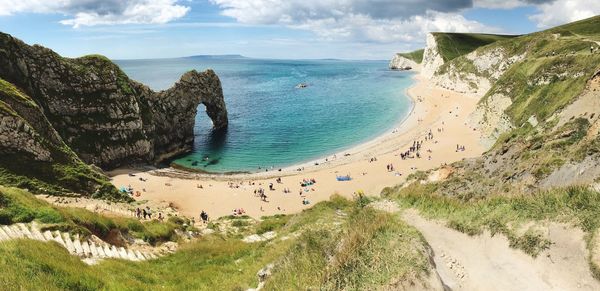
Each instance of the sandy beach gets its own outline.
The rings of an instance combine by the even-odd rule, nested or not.
[[[414,106],[409,116],[389,132],[371,141],[329,157],[276,171],[233,175],[217,175],[190,173],[169,168],[152,170],[119,169],[109,173],[113,184],[119,188],[130,186],[141,194],[136,200],[148,201],[152,205],[172,205],[183,215],[197,218],[202,210],[206,211],[212,219],[233,213],[234,209],[243,208],[247,215],[257,218],[267,215],[295,213],[329,198],[334,192],[350,198],[358,191],[363,191],[368,195],[378,195],[383,188],[400,184],[412,173],[418,170],[426,170],[463,159],[481,155],[486,149],[481,145],[479,132],[468,124],[468,117],[475,109],[478,98],[461,94],[434,86],[419,74],[414,74],[415,82],[408,90],[408,94],[413,100]],[[416,141],[422,142],[419,159],[413,152],[409,158],[402,159],[400,154],[406,152]],[[352,181],[337,181],[336,176],[351,175]],[[312,185],[302,188],[301,183],[304,179],[317,181]],[[265,201],[254,192],[261,187],[267,197]],[[393,165],[393,171],[387,170],[389,164]],[[457,145],[465,149],[457,151]],[[289,193],[284,193],[284,189],[289,189]],[[274,189],[269,190],[271,182]],[[304,199],[310,204],[303,204]]]

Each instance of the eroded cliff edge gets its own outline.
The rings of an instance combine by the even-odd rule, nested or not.
[[[185,73],[173,87],[165,91],[155,92],[146,86],[128,78],[119,67],[103,56],[93,55],[73,59],[61,57],[51,50],[37,45],[31,46],[7,34],[0,33],[0,184],[16,186],[39,193],[58,194],[74,193],[116,198],[121,196],[109,182],[107,177],[89,163],[107,170],[128,164],[149,163],[158,163],[191,150],[193,145],[195,118],[199,104],[204,104],[216,130],[224,130],[228,125],[227,111],[219,78],[211,69],[203,72],[192,71]]]
[[[0,34],[0,78],[13,84],[34,100],[62,139],[83,161],[108,169],[132,163],[157,163],[192,149],[194,121],[198,105],[203,103],[216,129],[225,129],[228,124],[227,112],[219,78],[211,69],[204,72],[191,71],[183,75],[173,88],[156,93],[144,85],[129,79],[117,66],[105,57],[94,55],[74,59],[64,58],[49,49],[36,45],[30,46],[6,34]]]

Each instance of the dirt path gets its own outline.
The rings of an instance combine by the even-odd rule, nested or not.
[[[541,254],[535,259],[521,251],[510,248],[508,241],[504,236],[498,235],[491,237],[488,233],[478,236],[470,236],[448,228],[439,223],[425,219],[414,210],[407,210],[403,215],[403,219],[421,232],[434,251],[434,259],[437,270],[445,285],[454,290],[600,290],[600,282],[593,278],[587,262],[587,252],[583,238],[583,232],[557,224],[548,225],[548,235],[553,244],[550,249]]]

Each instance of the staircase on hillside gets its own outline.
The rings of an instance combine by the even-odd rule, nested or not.
[[[89,264],[94,264],[103,259],[108,258],[113,258],[134,261],[141,261],[154,259],[164,254],[164,251],[158,251],[154,252],[133,250],[119,247],[103,242],[99,239],[81,239],[77,234],[73,236],[69,232],[51,231],[41,231],[39,225],[34,222],[30,224],[19,223],[10,225],[0,225],[0,242],[15,239],[19,239],[23,238],[47,242],[56,242],[67,249],[70,254],[78,256],[85,262]]]

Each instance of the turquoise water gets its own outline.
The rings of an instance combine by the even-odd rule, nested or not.
[[[388,70],[386,61],[295,60],[270,60],[227,57],[194,57],[190,58],[116,61],[131,78],[142,82],[156,90],[168,89],[185,71],[194,70],[214,69],[221,79],[229,115],[229,128],[225,134],[212,133],[210,120],[206,115],[202,104],[196,119],[194,152],[173,161],[179,165],[211,172],[252,171],[283,167],[315,159],[338,152],[371,139],[389,130],[409,113],[411,102],[405,95],[405,89],[412,84],[411,73]],[[295,88],[298,83],[307,83],[309,87],[301,89]]]

